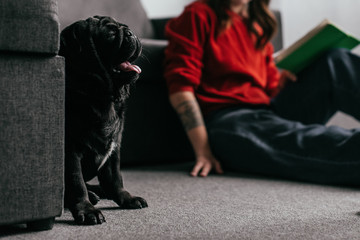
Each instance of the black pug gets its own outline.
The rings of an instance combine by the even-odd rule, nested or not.
[[[120,146],[124,123],[125,102],[129,95],[130,86],[137,80],[141,71],[139,67],[130,63],[140,56],[142,48],[138,39],[126,25],[119,23],[112,18],[96,16],[76,22],[66,28],[61,32],[60,55],[64,56],[66,62],[65,143],[65,204],[71,212],[76,222],[80,224],[100,224],[106,221],[100,210],[93,207],[99,199],[93,190],[88,189],[86,182],[97,176],[100,184],[97,189],[98,193],[102,192],[106,198],[114,200],[121,208],[136,209],[147,207],[147,203],[142,197],[134,197],[124,189],[122,177],[120,171]]]

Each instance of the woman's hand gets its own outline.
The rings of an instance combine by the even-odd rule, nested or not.
[[[287,70],[282,70],[281,73],[279,81],[278,90],[279,91],[280,91],[284,88],[288,81],[295,82],[297,81],[297,79],[296,75],[291,72]]]
[[[214,169],[217,174],[223,174],[223,171],[220,163],[211,153],[207,155],[198,156],[196,160],[196,163],[193,169],[190,174],[190,175],[194,177],[198,176],[205,177],[209,174],[212,169]]]
[[[294,82],[296,82],[297,78],[296,75],[291,72],[287,70],[282,70],[280,74],[280,76],[278,88],[278,92],[280,92],[286,85],[289,81]]]

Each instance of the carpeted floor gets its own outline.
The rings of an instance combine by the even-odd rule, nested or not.
[[[188,172],[191,168],[191,163],[171,166],[158,166],[138,169],[132,168],[123,171],[126,188],[133,194],[142,196],[149,202],[149,208],[138,210],[119,210],[113,202],[103,199],[98,205],[105,215],[107,222],[101,225],[93,226],[80,226],[74,225],[70,213],[66,210],[61,217],[57,218],[53,230],[40,232],[28,232],[21,226],[4,227],[0,228],[0,239],[24,239],[29,240],[36,239],[87,239],[185,239],[317,239],[360,239],[360,191],[352,189],[262,178],[257,176],[237,175],[230,174],[221,176],[212,175],[207,178],[192,178],[188,176]]]

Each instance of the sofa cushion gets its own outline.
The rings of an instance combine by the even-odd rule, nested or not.
[[[127,24],[138,37],[145,38],[153,38],[154,34],[151,23],[140,1],[140,0],[67,0],[59,0],[59,14],[61,29],[62,29],[74,22],[83,19],[96,15],[110,16],[114,18],[118,21]]]
[[[58,52],[59,38],[59,25],[57,13],[57,0],[0,0],[0,51],[32,52],[54,54]]]

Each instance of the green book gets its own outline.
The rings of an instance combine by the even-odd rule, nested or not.
[[[331,23],[329,20],[325,19],[318,25],[304,36],[297,41],[289,47],[274,54],[274,59],[277,67],[288,70],[296,74],[310,64],[324,53],[329,50],[333,48],[344,48],[351,49],[357,46],[360,42],[360,40],[346,33],[338,27]]]

